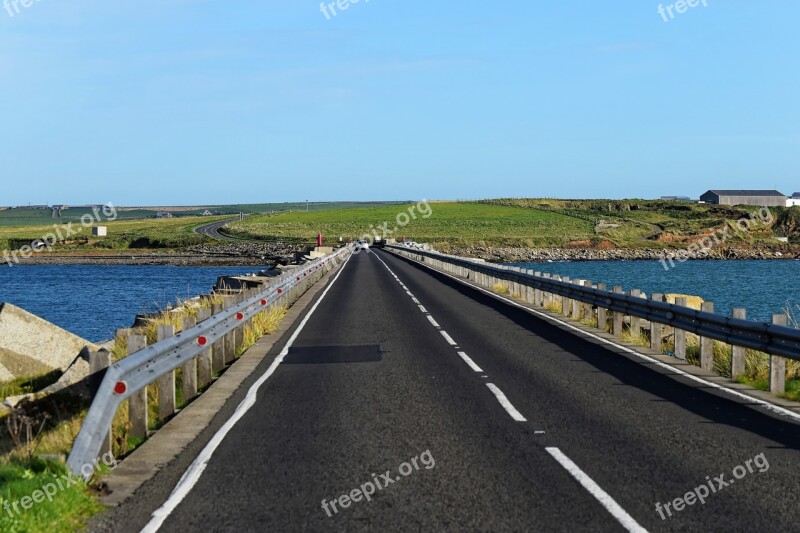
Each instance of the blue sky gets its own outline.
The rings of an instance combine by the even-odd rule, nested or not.
[[[800,3],[793,0],[709,0],[664,23],[656,1],[576,2],[440,2],[363,0],[327,20],[317,0],[211,2],[202,0],[40,0],[10,16],[4,7],[0,16],[0,205],[100,202],[131,205],[390,199],[463,199],[507,196],[596,197],[656,197],[675,193],[695,197],[710,188],[778,188],[787,194],[800,189],[800,31]]]

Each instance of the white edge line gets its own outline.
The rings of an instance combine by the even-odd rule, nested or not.
[[[486,385],[493,393],[501,405],[516,422],[527,422],[526,418],[514,407],[502,391],[497,386],[492,383],[487,383]]]
[[[461,279],[442,271],[433,269],[427,265],[414,261],[418,264],[442,274],[486,294],[550,321],[560,324],[579,333],[626,352],[651,363],[659,367],[704,385],[763,407],[770,411],[800,421],[800,414],[758,398],[747,395],[721,385],[711,382],[631,349],[604,338],[534,309],[520,304],[481,287],[470,283],[466,283]]]
[[[629,532],[645,532],[648,531],[640,525],[607,493],[559,449],[555,447],[549,447],[545,450],[568,471],[593,497],[597,499],[606,510]]]
[[[470,367],[474,372],[482,373],[484,371],[464,352],[459,350],[458,354]]]
[[[420,311],[427,314],[428,312],[426,308],[424,306],[420,305],[419,304]]]
[[[439,328],[440,326],[431,315],[427,315],[427,318],[431,324],[435,327]]]
[[[231,417],[217,432],[200,453],[183,475],[167,500],[163,505],[153,512],[150,522],[142,529],[142,533],[154,533],[158,531],[164,522],[190,492],[197,483],[216,450],[233,427],[249,410],[255,404],[259,388],[268,380],[282,362],[293,343],[297,338],[317,308],[344,270],[352,255],[351,255],[311,309],[304,318],[290,338],[283,349],[259,380],[252,385],[247,394]]]
[[[457,344],[448,333],[444,330],[440,330],[440,332],[447,342],[452,346],[457,346]]]

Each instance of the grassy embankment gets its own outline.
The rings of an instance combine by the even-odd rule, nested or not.
[[[408,213],[409,205],[351,209],[313,213],[295,212],[264,216],[255,216],[231,225],[228,232],[239,237],[265,239],[297,239],[305,241],[313,239],[320,230],[328,242],[336,242],[341,237],[346,240],[358,238],[387,222],[389,230],[396,230],[388,237],[399,238],[404,236],[420,242],[459,245],[565,246],[573,239],[590,240],[594,237],[593,223],[558,213],[521,209],[516,207],[485,205],[470,203],[441,202],[430,204],[432,212],[427,219],[419,215],[402,228],[397,222],[398,214]]]
[[[112,253],[116,250],[149,249],[149,250],[178,249],[211,241],[211,239],[195,233],[195,228],[201,225],[224,219],[229,217],[182,217],[178,218],[130,220],[119,220],[94,224],[108,227],[108,237],[93,237],[89,228],[83,229],[77,234],[56,245],[55,251],[73,253],[107,251]],[[59,224],[53,220],[49,225],[15,226],[0,226],[0,249],[15,250],[54,231],[53,224]],[[73,223],[73,230],[81,228],[80,223]]]
[[[53,481],[53,476],[59,477],[68,473],[59,461],[45,460],[41,456],[67,456],[89,406],[71,398],[55,398],[32,412],[27,411],[18,413],[32,418],[32,432],[30,436],[25,435],[25,424],[21,435],[15,439],[10,431],[15,422],[10,413],[0,417],[0,531],[17,532],[74,531],[81,529],[90,517],[103,510],[91,486],[81,483],[75,484],[58,491],[54,498],[31,504],[27,510],[18,503],[19,514],[12,509],[10,515],[3,507],[4,503],[20,502]],[[221,301],[217,296],[182,305],[179,312],[164,311],[134,333],[145,335],[149,344],[156,341],[159,325],[173,325],[179,333],[184,317],[196,317],[199,310]],[[241,355],[263,336],[274,332],[285,315],[285,308],[275,307],[254,316],[252,327],[245,328],[244,343],[237,355]],[[123,403],[113,422],[113,444],[115,457],[122,458],[143,442],[129,436],[127,403]],[[21,378],[8,383],[0,383],[1,400],[5,397],[34,391],[47,384],[41,380]],[[151,430],[156,430],[165,422],[158,417],[158,388],[148,386],[148,409]],[[125,357],[127,352],[127,337],[120,336],[116,339],[112,354],[115,361]],[[180,368],[176,372],[177,406],[182,409],[186,404],[181,396],[182,374]]]
[[[431,202],[432,214],[427,218],[419,217],[389,236],[398,238],[403,237],[440,246],[479,246],[625,248],[681,248],[726,226],[732,230],[735,221],[756,211],[745,206],[734,208],[679,202],[624,200],[581,200],[573,201],[538,199],[502,199],[477,202]],[[395,229],[398,214],[405,212],[403,205],[310,213],[296,212],[251,217],[230,227],[230,234],[246,238],[312,240],[320,230],[329,242],[358,238],[387,221],[390,230]],[[759,224],[747,233],[731,231],[727,244],[760,245],[775,244],[776,225]],[[772,212],[777,220],[800,209],[773,208]]]

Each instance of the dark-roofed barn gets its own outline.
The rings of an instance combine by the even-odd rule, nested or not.
[[[774,207],[786,205],[786,196],[778,191],[774,190],[711,190],[700,196],[700,200],[710,204],[725,205],[748,205]]]

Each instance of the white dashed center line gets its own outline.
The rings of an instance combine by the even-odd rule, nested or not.
[[[486,383],[487,387],[493,392],[501,405],[515,421],[522,422],[527,422],[526,418],[514,407],[502,391],[497,386],[492,383]]]
[[[483,373],[482,368],[475,363],[464,351],[460,351],[459,345],[440,325],[428,311],[385,262],[376,255],[372,255],[378,259],[406,293],[425,315],[428,320],[440,333],[448,344],[454,347],[461,359],[476,373]],[[492,392],[501,405],[515,421],[522,422],[527,422],[526,418],[513,406],[501,390],[495,385],[487,382],[487,386]],[[486,375],[482,375],[483,380],[489,377]]]

